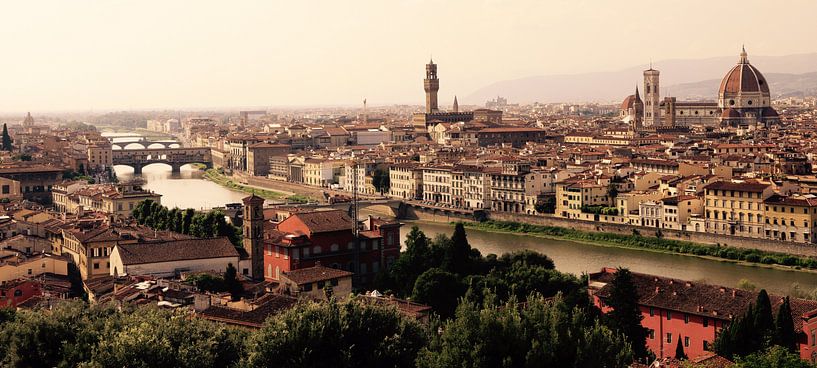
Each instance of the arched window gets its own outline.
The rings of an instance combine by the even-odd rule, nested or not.
[[[333,252],[337,252],[339,249],[339,245],[337,244],[331,244],[330,249]]]
[[[318,255],[316,254],[320,254],[322,251],[322,250],[320,246],[314,246],[312,250],[312,253]]]

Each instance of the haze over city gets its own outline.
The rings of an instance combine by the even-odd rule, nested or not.
[[[417,103],[423,94],[414,81],[423,74],[417,67],[433,55],[444,83],[439,93],[447,102],[456,93],[460,98],[494,82],[531,76],[609,71],[671,59],[695,59],[735,55],[743,43],[754,56],[778,56],[814,52],[812,15],[817,11],[817,3],[807,0],[787,1],[784,6],[768,1],[719,2],[705,1],[665,2],[643,1],[408,1],[241,1],[228,3],[217,1],[174,1],[122,2],[74,1],[15,2],[4,5],[0,20],[4,56],[0,61],[0,112],[256,106],[357,105],[366,97],[370,104]]]
[[[405,368],[584,367],[633,368],[817,368],[817,54],[816,1],[616,1],[558,0],[52,1],[9,3],[0,8],[0,289],[0,367]]]

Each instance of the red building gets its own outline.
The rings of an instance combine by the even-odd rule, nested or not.
[[[649,330],[647,346],[659,358],[674,357],[678,339],[682,339],[686,355],[692,358],[704,355],[712,346],[718,332],[735,318],[741,316],[757,298],[757,292],[636,273],[632,273],[634,283],[639,295],[638,303],[643,317],[642,325]],[[790,302],[801,358],[812,361],[817,357],[817,301],[791,298]],[[590,275],[589,292],[595,305],[605,313],[611,310],[605,303],[610,294],[609,283],[613,280],[616,269],[604,268],[601,272]],[[782,303],[784,297],[770,295],[774,316]]]
[[[0,308],[4,308],[7,307],[14,308],[34,297],[42,295],[41,287],[40,283],[35,280],[27,279],[17,279],[3,283],[0,287]]]
[[[264,278],[278,280],[281,273],[313,266],[319,261],[322,265],[355,273],[353,280],[357,284],[367,284],[374,280],[375,274],[389,266],[400,255],[399,235],[400,223],[370,217],[359,224],[359,238],[355,240],[355,222],[342,211],[338,210],[295,212],[279,223],[265,222],[264,229]]]

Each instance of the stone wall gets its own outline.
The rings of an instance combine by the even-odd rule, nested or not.
[[[704,244],[719,244],[736,247],[807,256],[817,256],[817,245],[812,245],[763,239],[757,239],[724,235],[666,229],[661,229],[662,236],[666,239],[672,239]],[[568,219],[552,216],[532,216],[528,215],[490,212],[489,216],[490,220],[519,222],[547,226],[570,228],[585,231],[592,231],[613,233],[627,235],[632,235],[635,229],[643,236],[655,236],[658,229],[654,229],[626,224],[615,224],[573,219]]]

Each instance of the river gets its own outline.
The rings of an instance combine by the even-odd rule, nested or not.
[[[747,279],[761,288],[765,288],[773,293],[782,294],[788,293],[793,283],[799,284],[803,290],[817,289],[817,274],[744,265],[686,256],[621,248],[599,246],[564,240],[546,239],[523,235],[494,233],[470,229],[467,230],[469,243],[484,254],[491,253],[499,254],[522,249],[530,249],[546,254],[553,259],[558,270],[578,275],[584,272],[597,272],[603,267],[625,266],[635,272],[647,273],[693,281],[710,283],[733,287],[742,279]],[[155,164],[144,167],[141,177],[146,181],[145,188],[162,194],[162,204],[171,207],[204,209],[240,201],[246,194],[227,189],[202,178],[203,172],[187,165],[183,166],[180,173],[172,174],[169,165]],[[440,233],[450,235],[454,227],[444,224],[407,222],[400,232],[404,238],[413,224],[417,225],[431,238]],[[115,170],[119,178],[124,180],[133,177],[133,169],[118,165]]]

